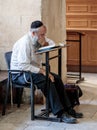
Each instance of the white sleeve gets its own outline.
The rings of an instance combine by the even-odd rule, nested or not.
[[[37,67],[32,65],[31,62],[31,52],[30,47],[27,43],[25,46],[21,46],[23,47],[21,51],[21,48],[18,54],[18,63],[20,64],[18,64],[20,68],[20,69],[24,70],[28,70],[34,73],[38,73],[40,69],[40,68]]]
[[[55,42],[52,40],[46,37],[46,41],[50,44],[48,45],[55,45]]]

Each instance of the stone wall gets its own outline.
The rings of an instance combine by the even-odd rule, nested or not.
[[[41,0],[20,0],[22,1],[14,0],[0,0],[0,68],[1,70],[5,70],[7,68],[6,65],[4,57],[4,53],[7,51],[8,51],[12,50],[13,44],[23,35],[28,31],[29,31],[29,27],[32,21],[34,20],[41,19]]]

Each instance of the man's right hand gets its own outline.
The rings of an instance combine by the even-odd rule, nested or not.
[[[41,67],[39,73],[40,73],[46,76],[46,71],[42,68]],[[54,76],[53,75],[49,73],[49,77],[52,82],[54,82]]]
[[[41,67],[39,73],[42,73],[40,74],[46,75],[46,73],[44,69],[42,68]]]

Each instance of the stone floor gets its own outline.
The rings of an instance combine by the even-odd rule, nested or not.
[[[80,99],[80,106],[79,106],[75,108],[78,112],[79,111],[83,112],[84,116],[84,118],[80,119],[78,119],[78,123],[76,124],[70,124],[62,123],[47,121],[37,120],[31,121],[30,118],[30,105],[28,104],[23,104],[20,109],[17,109],[15,105],[13,109],[10,109],[10,107],[5,116],[0,116],[0,130],[55,130],[53,129],[60,130],[97,130],[97,74],[85,74],[81,75],[84,76],[85,80],[83,82],[79,83],[79,85],[82,89],[83,91],[83,95]],[[40,107],[42,107],[44,106],[36,105],[36,110],[39,111]],[[74,80],[68,79],[68,82],[75,82]]]

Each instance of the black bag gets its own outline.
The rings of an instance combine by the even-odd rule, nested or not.
[[[65,85],[65,89],[67,94],[72,106],[73,107],[77,105],[80,105],[79,99],[83,94],[81,89],[78,85],[72,84],[65,84],[64,87]]]

